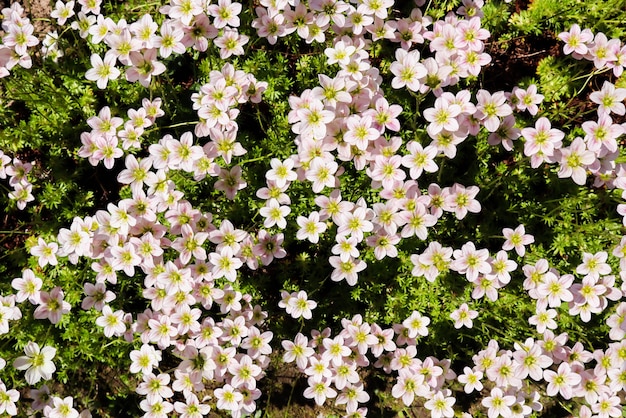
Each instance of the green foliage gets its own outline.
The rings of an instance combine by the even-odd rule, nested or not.
[[[511,15],[509,19],[510,28],[515,34],[526,35],[541,35],[547,30],[557,33],[566,30],[574,24],[578,24],[582,28],[590,28],[594,33],[603,32],[610,38],[619,38],[624,36],[624,28],[616,23],[626,21],[626,11],[622,0],[607,0],[590,2],[581,0],[532,0],[526,8]]]
[[[0,282],[2,294],[12,293],[11,280],[28,267],[44,280],[44,290],[61,287],[73,309],[55,327],[34,318],[29,305],[23,318],[11,324],[11,333],[0,337],[0,357],[12,362],[30,340],[57,347],[55,392],[70,394],[99,416],[139,416],[135,377],[128,377],[129,353],[141,343],[106,338],[95,328],[96,310],[80,310],[85,283],[96,281],[90,263],[61,261],[59,265],[40,268],[29,252],[40,237],[49,242],[76,217],[92,216],[111,202],[132,197],[130,188],[114,182],[122,163],[110,170],[92,166],[78,155],[82,133],[89,130],[86,120],[108,105],[114,116],[125,117],[127,110],[139,107],[143,97],[161,97],[166,116],[145,132],[142,147],[131,152],[139,157],[148,156],[148,146],[167,134],[179,137],[198,122],[189,98],[228,62],[268,84],[261,103],[246,103],[239,106],[237,139],[248,152],[224,167],[243,166],[247,188],[230,201],[215,186],[214,176],[196,182],[192,174],[171,170],[166,176],[194,207],[211,216],[215,226],[228,219],[237,227],[255,235],[264,221],[258,212],[264,203],[254,193],[265,185],[271,158],[283,160],[298,152],[288,118],[290,97],[319,86],[319,74],[335,75],[340,66],[327,66],[324,50],[332,41],[308,44],[295,36],[282,39],[274,46],[254,38],[243,56],[230,60],[218,59],[218,47],[211,44],[207,52],[192,52],[164,60],[169,69],[147,88],[120,79],[110,82],[105,93],[84,78],[91,53],[103,53],[105,46],[77,42],[76,35],[69,32],[60,37],[67,55],[56,64],[41,60],[32,70],[16,69],[0,83],[0,150],[23,160],[36,162],[30,175],[36,200],[21,213],[3,188],[0,203],[7,211],[6,230],[0,236],[0,272],[6,279]],[[267,322],[274,334],[274,347],[298,333],[329,327],[335,333],[341,330],[341,320],[361,313],[363,320],[386,327],[401,323],[416,310],[430,318],[429,335],[418,339],[420,358],[431,355],[452,360],[457,370],[472,363],[472,356],[495,338],[505,350],[529,337],[541,338],[527,323],[536,306],[523,287],[522,266],[544,258],[563,275],[573,273],[584,252],[610,251],[625,228],[614,207],[621,199],[602,188],[578,187],[569,179],[559,179],[554,164],[532,169],[519,139],[510,152],[489,144],[488,133],[483,131],[459,144],[456,158],[437,157],[439,172],[420,176],[419,189],[424,195],[429,184],[478,186],[482,211],[460,220],[448,212],[428,233],[428,239],[408,238],[398,245],[398,256],[376,260],[373,249],[364,244],[358,248],[368,266],[354,286],[332,281],[331,255],[337,228],[330,220],[318,244],[296,239],[296,219],[319,209],[309,183],[293,182],[287,193],[291,199],[287,229],[267,228],[271,234],[284,233],[286,257],[255,270],[243,267],[233,288],[250,295],[269,315]],[[626,14],[618,0],[587,2],[579,0],[533,0],[525,10],[515,10],[514,4],[496,1],[485,4],[483,23],[493,34],[492,52],[541,35],[549,48],[523,55],[521,60],[538,56],[533,71],[507,81],[523,88],[535,83],[545,98],[538,116],[545,116],[566,133],[565,146],[581,133],[580,124],[596,112],[588,107],[587,93],[612,76],[593,69],[593,65],[554,54],[555,35],[573,23],[615,36],[623,36]],[[495,255],[502,247],[502,230],[522,224],[536,237],[525,257],[510,255],[519,265],[508,285],[499,291],[497,300],[475,299],[466,276],[445,270],[432,282],[412,274],[411,255],[422,253],[433,240],[457,250],[469,241]],[[416,93],[390,88],[392,55],[398,44],[383,40],[374,42],[370,55],[384,81],[382,90],[389,103],[402,105],[401,132],[390,134],[403,140],[397,155],[405,155],[408,141],[430,144],[423,112],[436,101],[432,93]],[[589,324],[569,315],[566,303],[559,308],[559,327],[588,349],[605,344],[609,311],[595,316]],[[354,202],[363,197],[369,206],[385,201],[373,187],[370,177],[351,162],[343,162],[339,188],[344,200]],[[130,278],[120,272],[120,282],[110,286],[118,296],[113,305],[128,312],[140,313],[148,304],[142,294],[142,274]],[[277,307],[283,291],[305,290],[319,304],[311,320],[294,320]],[[136,1],[104,3],[106,14],[116,18],[154,14],[160,4]],[[457,330],[449,316],[464,302],[481,313],[473,328]],[[427,2],[424,13],[436,20],[457,9],[462,1]],[[377,390],[379,409],[404,414],[407,410],[383,390]],[[6,380],[25,390],[22,373],[7,367]],[[475,92],[489,80],[476,77],[465,80],[461,86]],[[518,128],[533,125],[536,118],[516,114]],[[252,3],[241,15],[243,28],[253,19]],[[626,87],[624,75],[614,83]],[[611,255],[610,264],[616,268],[619,261]],[[423,57],[428,55],[427,48],[419,47]],[[169,224],[162,213],[159,222]],[[278,365],[278,353],[270,360]],[[164,369],[174,361],[166,358]],[[173,250],[164,260],[174,259]],[[391,379],[381,383],[388,389]],[[209,139],[196,140],[203,146]]]

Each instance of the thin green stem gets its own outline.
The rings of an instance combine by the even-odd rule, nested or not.
[[[134,11],[139,10],[150,7],[154,6],[158,6],[162,4],[162,2],[150,2],[152,3],[147,3],[139,5],[129,9],[129,11]]]
[[[243,165],[254,162],[266,160],[272,156],[273,155],[266,155],[259,157],[241,161],[237,164],[239,165]]]
[[[166,126],[156,126],[153,128],[146,131],[146,134],[153,133],[151,132],[159,131],[164,129],[168,129],[186,126],[191,126],[195,125],[199,123],[198,121],[189,121],[187,122],[183,122]]]

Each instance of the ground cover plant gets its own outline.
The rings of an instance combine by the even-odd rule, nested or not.
[[[622,416],[626,383],[626,285],[626,168],[624,161],[626,78],[625,12],[617,0],[583,4],[575,0],[399,2],[388,0],[133,1],[59,0],[42,12],[18,2],[3,5],[0,51],[0,206],[4,209],[0,238],[0,414],[25,417],[309,416],[340,417],[388,416],[477,417],[571,416],[604,418]]]

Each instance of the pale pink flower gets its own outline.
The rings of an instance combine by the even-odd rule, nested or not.
[[[400,124],[397,118],[402,111],[402,107],[396,104],[389,105],[388,101],[384,97],[380,96],[376,100],[374,104],[374,108],[368,109],[363,115],[370,115],[373,120],[373,126],[383,132],[385,128],[396,132],[400,130]]]
[[[506,99],[504,92],[500,91],[493,94],[481,89],[477,92],[476,96],[477,100],[475,116],[478,118],[489,132],[495,132],[498,128],[500,124],[500,119],[511,114],[512,114],[512,108],[506,103]]]
[[[239,190],[241,190],[247,187],[247,182],[242,179],[242,169],[240,165],[236,165],[231,169],[221,169],[218,176],[219,178],[214,187],[218,190],[224,191],[226,196],[230,200],[234,200],[235,197]]]
[[[325,49],[324,53],[327,57],[327,63],[330,65],[337,63],[344,66],[350,62],[350,57],[355,53],[356,49],[353,45],[346,44],[343,40],[340,40],[331,47]]]
[[[579,185],[584,185],[587,178],[586,168],[592,165],[596,160],[596,154],[588,149],[582,138],[576,137],[569,147],[564,147],[560,149],[559,160],[560,167],[557,175],[561,178],[571,177],[574,182]]]
[[[460,128],[456,118],[461,112],[461,108],[459,105],[451,103],[439,97],[435,101],[434,108],[425,109],[423,113],[425,119],[431,123],[427,126],[427,130],[431,137],[437,134],[443,130],[454,132]]]
[[[454,411],[452,407],[457,399],[451,396],[446,396],[443,391],[438,391],[423,404],[427,410],[431,411],[431,418],[438,418],[445,417],[450,418],[454,416]],[[445,393],[451,394],[449,390]]]
[[[235,28],[240,26],[240,20],[238,15],[242,12],[242,4],[235,2],[234,3],[230,0],[218,0],[217,4],[212,4],[207,7],[207,11],[214,19],[213,24],[218,30],[227,26]]]
[[[523,344],[515,343],[516,350],[513,354],[513,358],[516,364],[515,373],[520,379],[524,379],[529,376],[536,381],[540,381],[543,377],[543,371],[553,363],[552,359],[543,353],[541,347],[535,343],[533,339],[529,338]]]
[[[33,35],[34,31],[34,26],[29,23],[18,25],[12,22],[3,23],[3,28],[6,28],[6,33],[2,40],[4,45],[13,49],[18,56],[22,56],[27,55],[27,49],[39,44],[39,40]]]
[[[280,233],[272,235],[262,228],[257,234],[258,243],[254,247],[254,251],[257,256],[259,256],[263,265],[268,265],[275,259],[281,259],[286,256],[286,252],[282,246],[284,239],[284,234]]]
[[[570,290],[569,290],[573,282],[574,276],[570,274],[566,274],[559,277],[553,275],[547,276],[545,280],[537,288],[537,292],[542,298],[546,298],[550,307],[557,307],[561,305],[562,301],[569,302],[573,300],[573,296]]]
[[[201,403],[195,394],[191,393],[187,397],[186,395],[184,403],[178,401],[174,403],[174,410],[178,413],[181,418],[201,418],[208,415],[210,411],[210,406],[205,404]]]
[[[581,382],[581,376],[572,370],[568,363],[561,363],[556,372],[551,370],[544,370],[544,379],[548,384],[546,392],[548,396],[554,396],[558,393],[565,399],[571,399],[573,392],[573,388]]]
[[[514,229],[508,228],[504,228],[502,232],[505,239],[505,241],[502,247],[503,250],[508,251],[515,249],[516,253],[522,258],[525,254],[525,246],[529,245],[535,241],[534,236],[525,233],[525,229],[524,225],[520,225]]]
[[[446,271],[450,266],[451,260],[453,253],[453,249],[448,247],[443,247],[440,243],[432,241],[421,255],[411,255],[411,260],[414,266],[412,273],[413,275],[418,276],[424,275],[428,281],[433,282],[441,271]]]
[[[119,34],[110,34],[105,38],[105,42],[110,48],[107,54],[110,54],[116,57],[119,62],[125,65],[130,65],[130,53],[140,51],[142,47],[142,41],[131,35],[130,30],[126,29]]]
[[[335,113],[325,109],[321,100],[312,100],[307,107],[296,110],[297,120],[293,121],[292,131],[297,134],[299,134],[306,138],[311,138],[317,140],[323,139],[326,135],[327,127],[335,118]]]
[[[174,408],[172,404],[159,398],[151,402],[145,399],[140,402],[140,409],[146,412],[142,417],[149,418],[167,418],[169,413],[172,412]]]
[[[316,157],[310,162],[309,168],[306,172],[306,179],[313,183],[312,188],[313,192],[319,193],[326,187],[332,188],[336,187],[337,179],[335,175],[339,167],[335,161],[331,160],[327,160],[320,157]]]
[[[279,37],[285,36],[286,32],[284,22],[284,15],[280,13],[273,13],[269,14],[266,9],[258,6],[255,10],[258,17],[251,24],[252,27],[257,29],[257,33],[259,37],[267,38],[270,45],[275,45]]]
[[[158,25],[153,20],[151,14],[144,14],[140,19],[136,21],[129,25],[129,29],[132,34],[143,44],[143,48],[147,48],[149,49],[154,48],[154,41],[156,38],[156,32],[158,29]]]
[[[622,413],[621,402],[620,397],[612,394],[603,393],[599,395],[599,399],[595,403],[591,405],[592,412],[596,413],[598,418],[618,417],[622,417]]]
[[[137,253],[135,246],[126,241],[123,247],[117,246],[112,247],[109,249],[110,253],[110,263],[115,271],[123,270],[126,275],[130,277],[134,276],[135,271],[135,267],[139,266],[142,262],[142,258]]]
[[[52,399],[52,407],[49,411],[47,416],[50,418],[79,418],[80,414],[73,406],[73,398],[69,396],[62,399],[59,397],[54,396]]]
[[[626,97],[626,88],[616,88],[614,84],[607,81],[605,81],[600,91],[594,91],[589,95],[589,99],[593,102],[599,105],[597,110],[599,114],[607,114],[614,113],[618,115],[624,115],[626,112],[626,107],[623,102]]]
[[[606,275],[611,273],[611,267],[606,263],[608,256],[607,252],[602,251],[594,254],[583,252],[583,259],[581,264],[576,269],[576,273],[589,277],[596,280],[600,278],[601,275]]]
[[[469,394],[475,391],[481,391],[483,387],[481,380],[483,377],[483,373],[478,370],[475,371],[468,367],[464,367],[463,374],[458,376],[458,381],[464,385],[464,392]]]
[[[335,268],[331,274],[331,280],[336,281],[340,281],[344,278],[351,287],[355,285],[358,279],[358,273],[366,268],[366,263],[362,260],[350,257],[347,261],[342,261],[340,257],[332,256],[329,259],[330,264]]]
[[[462,248],[458,250],[454,250],[453,255],[455,259],[452,263],[450,267],[462,274],[466,274],[469,281],[472,282],[476,280],[480,274],[487,274],[491,273],[492,268],[490,263],[488,261],[489,257],[489,253],[487,249],[476,250],[475,246],[473,242],[468,242],[462,246]]]
[[[592,42],[588,49],[588,57],[593,61],[594,65],[597,69],[601,69],[607,66],[608,63],[616,60],[614,51],[610,47],[609,41],[605,34],[601,32],[596,33]]]
[[[458,16],[464,16],[469,19],[473,17],[477,17],[479,18],[485,16],[481,9],[485,4],[483,0],[463,0],[463,5],[457,11]]]
[[[33,316],[37,319],[48,319],[51,323],[56,324],[59,322],[62,316],[70,311],[71,307],[69,303],[63,300],[64,293],[58,285],[49,292],[43,291],[40,292],[40,303],[35,310]]]
[[[232,282],[236,281],[237,271],[243,264],[239,258],[235,257],[231,247],[224,247],[218,252],[213,252],[209,254],[209,260],[212,266],[212,274],[214,279],[223,277]]]
[[[19,303],[28,299],[32,304],[40,304],[40,292],[43,283],[41,279],[35,275],[31,269],[25,269],[22,273],[21,277],[13,279],[10,285],[19,292],[16,295],[16,301]]]
[[[125,169],[120,172],[117,177],[118,182],[125,184],[129,184],[134,193],[138,193],[143,187],[145,180],[154,175],[150,170],[152,166],[152,158],[145,158],[137,160],[135,156],[128,154],[125,160]]]
[[[123,334],[126,330],[126,326],[123,320],[124,313],[122,310],[112,311],[109,305],[104,305],[102,311],[102,315],[96,319],[96,325],[103,327],[105,336],[110,338],[114,335],[118,336]]]
[[[217,37],[214,41],[214,44],[220,47],[220,59],[226,59],[234,55],[243,55],[244,51],[243,46],[247,43],[249,39],[246,35],[240,34],[237,30],[231,29],[225,29],[222,36]]]
[[[355,145],[358,149],[363,150],[367,149],[368,145],[380,137],[380,131],[374,127],[372,123],[373,121],[369,115],[363,116],[352,115],[347,118],[345,123],[347,130],[342,137],[344,141],[351,145]]]
[[[568,32],[561,32],[558,36],[558,38],[565,42],[564,48],[564,53],[568,55],[574,53],[581,57],[587,53],[589,44],[593,41],[593,35],[589,29],[581,30],[579,24],[573,24]]]
[[[543,95],[537,93],[537,87],[535,84],[531,84],[527,89],[523,89],[516,87],[513,90],[513,94],[515,98],[515,103],[517,110],[522,111],[526,110],[532,115],[536,115],[538,112],[538,105],[543,101],[544,97]]]
[[[182,28],[176,26],[172,23],[166,21],[161,25],[160,36],[156,36],[152,45],[156,48],[159,48],[159,53],[162,58],[168,58],[172,53],[181,54],[185,53],[185,46],[182,42],[184,35]]]
[[[288,305],[292,308],[290,313],[293,318],[297,318],[302,317],[305,319],[311,319],[312,315],[311,311],[317,307],[317,303],[312,300],[308,300],[307,295],[305,291],[299,291],[297,294],[294,292],[288,302]]]
[[[283,355],[283,361],[287,363],[293,362],[295,360],[297,365],[301,370],[305,369],[310,357],[315,353],[314,349],[309,346],[307,337],[300,333],[298,333],[293,342],[285,339],[281,344],[285,351]]]
[[[261,367],[253,363],[253,361],[251,357],[247,355],[243,355],[238,362],[234,362],[228,366],[228,372],[232,374],[231,384],[236,388],[244,387],[248,389],[254,389],[256,386],[256,379],[258,378],[262,371]]]
[[[272,353],[272,348],[269,344],[273,337],[273,332],[267,331],[262,333],[254,326],[249,329],[248,334],[241,343],[240,347],[248,351],[248,355],[254,359],[256,359],[264,355],[268,355]]]
[[[624,128],[619,124],[614,124],[612,118],[605,113],[603,113],[598,115],[598,121],[585,121],[581,126],[585,134],[584,140],[587,142],[587,146],[590,151],[599,152],[603,146],[609,152],[616,152],[618,148],[617,138],[619,138],[624,132]]]
[[[179,256],[182,263],[187,264],[191,261],[191,257],[193,256],[195,260],[205,260],[207,257],[206,251],[202,246],[209,234],[205,232],[194,232],[193,228],[189,225],[186,224],[181,227],[182,237],[176,238],[170,246],[181,254]]]
[[[144,49],[143,52],[131,52],[129,56],[132,66],[126,70],[126,79],[131,82],[139,81],[140,84],[145,87],[149,87],[152,76],[156,76],[162,74],[166,69],[164,64],[157,60],[157,51],[154,47],[149,49]]]
[[[235,411],[239,410],[241,402],[243,399],[243,395],[229,384],[227,384],[222,387],[214,390],[213,394],[217,400],[217,409],[223,409],[229,411]]]
[[[492,274],[503,286],[509,283],[511,279],[510,272],[517,270],[517,264],[513,261],[508,259],[508,254],[503,249],[496,254],[496,257],[491,260],[492,270]]]
[[[402,322],[402,325],[408,330],[407,334],[408,338],[415,338],[419,335],[420,336],[428,336],[428,331],[427,327],[431,321],[429,317],[423,316],[417,311],[413,311],[411,315]]]
[[[569,304],[570,308],[570,314],[574,315],[579,313],[583,322],[587,322],[590,320],[592,311],[597,313],[604,309],[606,302],[606,297],[602,296],[608,290],[605,286],[597,283],[598,280],[587,276],[583,278],[582,283],[572,285],[571,290],[573,297],[573,302]]]
[[[407,51],[415,44],[420,44],[424,43],[423,31],[424,29],[420,21],[414,21],[408,18],[397,19],[394,29],[393,37],[388,38],[395,42],[399,42],[402,49]]]
[[[431,173],[438,171],[438,167],[434,160],[437,155],[438,151],[436,147],[429,145],[424,148],[422,146],[418,141],[410,141],[406,147],[409,154],[402,156],[402,165],[410,170],[409,174],[412,179],[418,179],[424,171]]]
[[[449,190],[449,194],[444,198],[444,210],[454,212],[457,219],[462,219],[466,216],[468,212],[475,213],[480,212],[481,208],[480,202],[474,198],[480,190],[477,186],[470,186],[466,188],[456,182]]]
[[[308,239],[312,243],[319,243],[319,235],[324,232],[327,228],[326,223],[320,221],[318,212],[315,211],[310,214],[308,218],[302,216],[298,216],[297,223],[301,228],[297,231],[296,238],[300,240]]]
[[[420,56],[419,51],[415,50],[408,52],[403,49],[397,49],[395,53],[396,60],[390,65],[390,70],[395,76],[392,81],[392,87],[395,89],[399,89],[405,87],[414,92],[420,90],[422,79],[426,77],[428,72],[424,65],[420,63]]]
[[[352,258],[358,258],[360,253],[356,246],[358,243],[355,237],[344,237],[336,237],[336,243],[331,249],[332,253],[339,256],[341,261],[345,262]]]
[[[104,160],[104,166],[109,169],[112,169],[115,163],[115,159],[122,157],[124,153],[123,150],[118,147],[119,142],[117,136],[97,136],[95,139],[95,150],[93,153],[93,159],[96,161]]]
[[[496,387],[491,390],[490,396],[484,398],[480,403],[488,409],[487,412],[489,418],[496,418],[500,416],[507,418],[511,416],[511,407],[516,401],[515,396],[509,395],[505,395],[499,387]]]
[[[152,346],[144,343],[139,350],[133,350],[130,354],[130,358],[132,362],[129,370],[132,373],[138,373],[140,372],[144,375],[150,374],[155,367],[157,367],[162,358],[161,351],[156,349]]]
[[[338,223],[337,236],[340,237],[350,235],[356,238],[359,243],[364,239],[364,233],[372,232],[374,228],[374,224],[370,221],[371,217],[370,210],[358,205],[350,212],[343,212],[338,215]]]
[[[470,310],[467,304],[463,303],[461,306],[450,314],[450,318],[455,321],[454,328],[459,329],[464,326],[468,328],[472,328],[473,324],[473,320],[478,316],[478,312],[474,310]]]
[[[220,251],[223,247],[230,247],[236,255],[239,251],[241,246],[240,243],[247,237],[246,232],[240,229],[235,229],[234,225],[227,218],[221,222],[219,229],[209,232],[209,239],[212,243],[217,244],[216,251]]]
[[[276,199],[270,199],[263,208],[261,208],[259,212],[261,216],[265,217],[264,226],[265,228],[269,228],[275,225],[280,229],[284,229],[286,226],[286,221],[285,217],[291,212],[290,206],[281,206]]]
[[[13,363],[13,367],[19,370],[26,370],[25,377],[26,380],[29,385],[33,385],[39,382],[42,378],[45,380],[49,380],[52,378],[52,374],[57,370],[52,360],[56,354],[56,349],[45,345],[41,350],[37,343],[31,341],[25,346],[24,351],[27,356],[21,356],[15,359]]]
[[[346,405],[346,413],[350,414],[350,418],[365,417],[365,408],[357,409],[359,403],[365,403],[369,401],[370,397],[364,389],[363,384],[359,383],[360,384],[347,384],[337,398],[334,405]]]
[[[485,296],[491,301],[497,300],[498,294],[497,289],[502,287],[502,283],[499,282],[494,275],[489,274],[484,276],[479,276],[476,280],[472,282],[474,287],[471,295],[473,299],[479,299]]]
[[[256,196],[264,200],[275,199],[282,205],[291,205],[291,200],[285,192],[289,186],[286,183],[283,187],[278,187],[274,181],[267,181],[267,187],[262,188],[256,191]]]
[[[5,413],[11,416],[17,415],[18,411],[15,403],[19,400],[20,394],[17,390],[13,389],[7,390],[4,383],[0,383],[0,415]]]
[[[148,320],[148,329],[146,333],[149,341],[157,343],[160,349],[164,349],[171,345],[171,341],[177,334],[177,329],[172,325],[170,317],[167,315],[162,315]]]
[[[564,137],[564,133],[557,129],[552,128],[549,119],[542,117],[536,121],[535,128],[526,127],[521,130],[522,135],[526,141],[524,145],[524,154],[527,156],[532,156],[536,154],[543,156],[551,157],[554,153],[555,149],[561,148],[561,142]]]
[[[172,140],[166,142],[166,147],[170,149],[169,160],[169,169],[180,169],[189,172],[193,171],[193,163],[206,155],[202,147],[193,144],[193,134],[190,132],[186,132],[181,135],[180,140]]]
[[[277,188],[281,188],[291,182],[295,181],[297,178],[297,174],[293,171],[294,165],[294,161],[289,158],[282,162],[276,158],[272,158],[270,162],[272,169],[267,172],[265,176],[268,181],[273,181]]]
[[[399,370],[397,383],[392,388],[392,396],[397,399],[401,398],[404,405],[409,406],[414,402],[415,395],[425,397],[431,392],[429,386],[424,381],[424,376],[415,373],[406,367]]]
[[[332,398],[336,397],[337,393],[335,390],[330,387],[331,379],[325,379],[318,381],[313,377],[308,377],[308,386],[303,393],[304,397],[310,399],[314,399],[317,405],[323,405],[327,398]]]
[[[387,157],[383,155],[377,155],[366,172],[373,181],[373,188],[382,185],[383,188],[388,189],[393,187],[394,183],[405,180],[406,175],[405,171],[400,168],[402,164],[402,157],[398,155],[394,155],[390,157]]]
[[[56,0],[55,9],[50,13],[50,17],[57,19],[57,24],[60,26],[64,25],[67,20],[75,15],[74,8],[75,1],[69,1],[66,3],[60,0]]]
[[[557,324],[554,319],[557,315],[556,310],[552,309],[537,309],[536,314],[530,317],[528,321],[530,325],[536,325],[538,333],[542,333],[548,329],[552,330],[557,328]]]
[[[88,32],[92,35],[90,40],[93,44],[97,44],[101,43],[103,39],[109,35],[111,27],[116,25],[115,24],[112,19],[101,15],[97,15],[95,24],[89,28]]]
[[[315,197],[315,203],[321,208],[320,215],[320,220],[325,220],[332,217],[333,222],[338,223],[341,214],[352,210],[354,205],[352,202],[342,201],[340,189],[335,189],[331,192],[329,197],[322,195]]]

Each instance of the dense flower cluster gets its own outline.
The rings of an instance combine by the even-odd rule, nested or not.
[[[9,198],[15,200],[17,205],[18,209],[24,209],[28,203],[34,200],[34,196],[32,194],[32,185],[28,179],[27,175],[34,168],[32,163],[23,162],[17,158],[12,159],[2,151],[0,151],[0,179],[5,179],[9,176],[9,184],[13,189],[9,194]]]
[[[496,253],[469,241],[457,249],[428,239],[429,232],[444,216],[461,220],[482,210],[476,185],[420,183],[422,176],[440,171],[442,161],[457,158],[457,146],[484,130],[491,145],[513,151],[518,140],[532,168],[558,164],[558,176],[583,186],[591,172],[594,187],[618,188],[626,200],[626,166],[617,160],[626,125],[614,123],[611,115],[625,115],[626,90],[608,82],[588,97],[597,107],[597,117],[582,124],[583,137],[572,138],[541,115],[532,126],[518,127],[516,115],[536,116],[544,98],[533,85],[508,92],[459,89],[460,81],[478,75],[491,60],[484,43],[490,33],[480,25],[482,1],[464,0],[462,8],[435,22],[416,7],[407,18],[390,13],[394,1],[262,0],[255,7],[252,28],[271,45],[293,34],[308,44],[323,44],[329,74],[318,74],[318,85],[288,98],[288,119],[296,151],[286,159],[268,158],[265,187],[249,192],[261,200],[258,225],[246,231],[218,213],[204,212],[194,207],[172,179],[173,172],[189,173],[196,182],[215,176],[214,186],[229,201],[248,186],[243,168],[236,160],[247,152],[238,140],[238,106],[260,102],[268,84],[226,62],[192,95],[189,105],[199,116],[194,131],[148,143],[144,133],[164,115],[161,98],[147,98],[121,118],[108,105],[86,121],[91,131],[82,133],[78,156],[108,169],[124,160],[117,181],[130,189],[130,196],[82,218],[76,218],[49,243],[40,237],[30,251],[41,267],[86,262],[94,272],[95,282],[85,282],[80,308],[99,312],[95,323],[106,336],[138,345],[130,354],[130,373],[137,376],[140,406],[146,418],[207,416],[213,409],[228,411],[235,417],[253,413],[262,394],[257,385],[264,377],[277,343],[265,320],[267,313],[237,286],[243,271],[259,269],[286,257],[284,229],[293,224],[296,240],[317,244],[324,235],[332,237],[330,280],[355,286],[367,265],[364,254],[370,252],[375,260],[398,257],[400,242],[415,237],[427,243],[423,252],[409,255],[413,275],[431,282],[447,272],[467,280],[473,299],[497,300],[516,272],[525,276],[523,287],[535,304],[535,314],[527,319],[540,335],[503,349],[495,339],[473,357],[473,364],[455,372],[451,360],[419,356],[419,341],[429,335],[430,318],[415,311],[402,322],[386,327],[364,321],[360,314],[341,321],[341,330],[334,337],[330,328],[281,341],[284,363],[294,362],[308,383],[303,395],[319,405],[333,404],[349,417],[365,417],[370,398],[360,373],[371,365],[394,378],[391,395],[410,407],[418,398],[433,417],[453,417],[456,393],[488,392],[481,402],[489,417],[523,417],[542,410],[542,394],[527,382],[544,384],[546,396],[577,400],[579,416],[618,417],[626,383],[626,302],[622,302],[626,269],[626,236],[612,252],[582,253],[583,263],[563,275],[544,258],[530,264],[524,257],[535,238],[521,225],[501,231],[505,242]],[[222,61],[242,54],[254,31],[240,27],[241,3],[223,0],[213,3],[194,0],[174,0],[161,8],[159,20],[147,14],[133,22],[115,21],[101,13],[99,1],[58,1],[51,15],[60,27],[67,25],[106,53],[91,55],[85,78],[102,90],[120,77],[147,87],[166,70],[167,57],[217,46]],[[9,333],[11,321],[21,318],[21,309],[33,309],[33,318],[58,325],[73,309],[61,287],[44,288],[42,279],[30,268],[10,283],[15,293],[0,300],[0,333]],[[626,45],[575,26],[560,35],[566,53],[620,76],[626,63]],[[3,11],[0,78],[16,65],[30,67],[28,49],[39,44],[21,7],[16,3]],[[559,311],[586,322],[609,307],[609,302],[619,302],[607,322],[611,343],[605,348],[585,347],[563,333],[556,335]],[[425,135],[406,142],[400,137],[402,108],[385,97],[389,88],[432,99],[432,106],[422,110]],[[12,364],[31,386],[54,376],[56,348],[30,342]],[[34,199],[27,176],[33,165],[0,153],[0,179],[8,178],[19,209]],[[80,416],[71,397],[51,396],[46,385],[32,390],[30,408],[52,418]],[[304,290],[283,291],[279,307],[304,325],[318,305]],[[116,284],[131,279],[139,283],[146,308],[142,313],[116,309]],[[378,199],[349,201],[341,192],[346,173],[364,173]],[[293,214],[289,188],[297,183],[310,186],[318,211]],[[371,42],[385,38],[396,47],[386,81],[371,55]],[[449,319],[454,328],[470,327],[481,317],[468,300],[455,309]],[[16,415],[19,392],[0,383],[0,413]],[[55,61],[63,56],[54,31],[43,40],[42,53]],[[159,367],[166,353],[176,358],[176,366],[165,371]],[[609,255],[619,259],[619,273],[609,267]],[[616,207],[626,226],[626,203]]]

